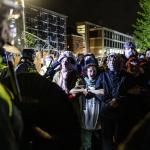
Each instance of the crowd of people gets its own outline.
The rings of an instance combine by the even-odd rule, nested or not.
[[[16,9],[21,12],[21,8],[12,0],[0,0],[0,54],[1,58],[0,69],[0,143],[0,148],[7,150],[46,150],[50,149],[55,150],[132,150],[147,150],[150,148],[149,143],[149,124],[150,96],[149,92],[150,86],[150,48],[146,49],[145,54],[138,53],[133,42],[125,42],[124,47],[124,54],[111,53],[107,55],[101,66],[93,53],[75,55],[72,51],[67,50],[60,54],[56,60],[49,54],[42,59],[42,68],[38,70],[35,63],[36,51],[33,49],[26,48],[22,50],[20,61],[14,67],[14,57],[4,48],[4,44],[7,42],[9,33],[7,26],[7,21],[10,9]],[[144,140],[136,145],[136,141],[138,142],[145,136]]]

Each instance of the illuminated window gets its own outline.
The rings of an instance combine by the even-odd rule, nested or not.
[[[77,27],[77,32],[81,34],[84,34],[85,32],[85,25],[80,25],[78,26]]]

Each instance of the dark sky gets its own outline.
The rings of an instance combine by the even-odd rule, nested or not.
[[[29,0],[30,3],[33,4],[58,12],[68,16],[68,24],[71,25],[75,25],[75,22],[80,21],[87,21],[92,22],[96,24],[102,25],[110,28],[124,33],[128,33],[132,34],[133,28],[132,29],[132,24],[134,24],[136,20],[138,8],[138,0]]]

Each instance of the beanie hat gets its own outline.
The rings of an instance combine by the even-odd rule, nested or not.
[[[64,53],[59,56],[58,61],[59,62],[60,62],[64,59],[62,58],[68,58],[72,64],[76,64],[76,59],[74,55],[71,51],[65,51]]]
[[[97,63],[96,63],[94,58],[90,57],[89,58],[85,60],[85,67],[87,68],[91,66],[96,66],[97,68]]]
[[[86,68],[86,65],[93,65],[98,66],[98,60],[96,59],[94,54],[90,53],[89,53],[85,55],[84,58],[84,64]]]
[[[107,57],[107,59],[108,61],[111,57],[116,58],[119,56],[117,53],[111,52],[113,53],[109,53]]]

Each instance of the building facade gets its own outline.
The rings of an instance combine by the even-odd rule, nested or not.
[[[100,57],[108,54],[109,53],[113,52],[118,53],[123,53],[123,46],[125,42],[129,41],[133,41],[133,37],[129,35],[113,30],[108,28],[96,25],[93,24],[88,22],[79,22],[81,23],[77,23],[77,31],[78,33],[83,35],[83,43],[85,46],[87,50],[87,52],[93,53],[97,56],[101,56]]]
[[[25,30],[26,40],[27,38],[26,44],[30,47],[36,47],[37,50],[56,50],[60,51],[66,49],[67,44],[66,33],[66,22],[67,16],[54,12],[49,10],[34,6],[25,4],[25,11],[24,9],[25,15]]]
[[[67,34],[67,49],[73,51],[75,54],[82,53],[82,49],[84,48],[83,43],[83,37],[80,35],[69,34],[68,36]]]

